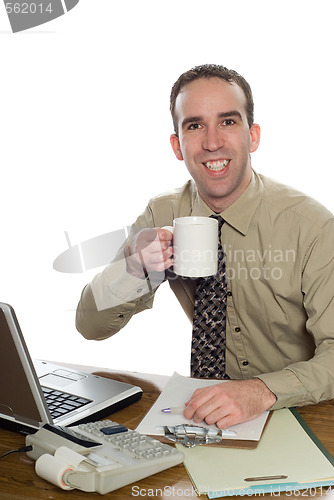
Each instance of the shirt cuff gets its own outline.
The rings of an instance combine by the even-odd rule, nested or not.
[[[99,311],[119,306],[125,303],[136,301],[147,295],[151,296],[156,288],[164,281],[164,273],[150,273],[145,280],[132,275],[127,272],[124,259],[112,263],[101,273],[94,278],[91,283],[91,288],[97,309]]]
[[[285,369],[280,371],[258,375],[255,376],[265,383],[265,384],[277,398],[276,403],[269,409],[273,410],[308,404],[308,393],[303,385],[295,374],[290,369]]]

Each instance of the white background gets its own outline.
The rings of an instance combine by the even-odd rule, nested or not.
[[[172,125],[169,113],[169,94],[171,86],[182,72],[197,64],[218,63],[237,70],[249,81],[254,92],[256,121],[262,126],[262,144],[253,157],[253,165],[256,170],[312,195],[333,211],[333,55],[334,40],[331,1],[283,0],[278,2],[265,0],[170,0],[166,1],[146,0],[81,0],[73,10],[55,21],[25,32],[12,35],[4,6],[0,3],[0,50],[1,58],[0,109],[1,229],[0,300],[14,306],[31,353],[35,357],[119,369],[169,374],[176,370],[187,376],[191,327],[167,284],[160,287],[153,310],[143,312],[115,337],[102,342],[87,341],[76,331],[74,323],[75,310],[82,288],[100,269],[81,274],[62,274],[53,269],[53,260],[67,248],[66,230],[73,245],[90,238],[131,224],[152,196],[183,184],[188,178],[185,166],[174,158],[169,142]]]

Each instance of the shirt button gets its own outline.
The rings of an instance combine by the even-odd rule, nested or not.
[[[122,315],[121,313],[118,317],[119,319],[123,319],[124,317],[123,313]]]
[[[137,291],[137,293],[141,293],[142,292],[142,288],[139,288]]]
[[[241,330],[239,327],[236,327],[235,330],[235,332],[239,333]]]
[[[232,292],[230,291],[228,291],[227,294],[227,296],[230,296],[228,297],[232,296]]]
[[[243,363],[241,363],[245,366],[248,366],[249,364],[249,362],[247,361],[243,361]]]

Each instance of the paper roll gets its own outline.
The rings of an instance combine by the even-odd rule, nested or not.
[[[65,490],[70,490],[75,489],[66,484],[63,479],[65,472],[74,470],[73,466],[65,463],[54,456],[48,454],[44,454],[36,460],[35,468],[37,475],[57,486]]]
[[[84,459],[85,461],[85,457],[67,447],[63,446],[62,446],[58,448],[57,449],[54,455],[56,458],[64,463],[71,464],[75,470]]]

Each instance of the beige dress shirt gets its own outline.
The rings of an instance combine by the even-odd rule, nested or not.
[[[278,398],[274,409],[292,406],[300,406],[334,398],[334,216],[316,201],[293,189],[253,172],[251,183],[238,200],[221,214],[225,221],[222,230],[222,244],[225,251],[228,283],[226,349],[227,372],[232,379],[260,378]],[[127,274],[122,249],[118,257],[84,289],[77,310],[77,328],[85,338],[100,340],[109,337],[124,327],[134,314],[152,307],[155,289],[166,279],[192,322],[196,280],[178,277],[171,271],[149,275],[145,281]],[[152,199],[144,212],[132,226],[132,234],[144,228],[171,225],[175,217],[193,215],[210,216],[212,212],[200,197],[192,180],[181,188]]]

